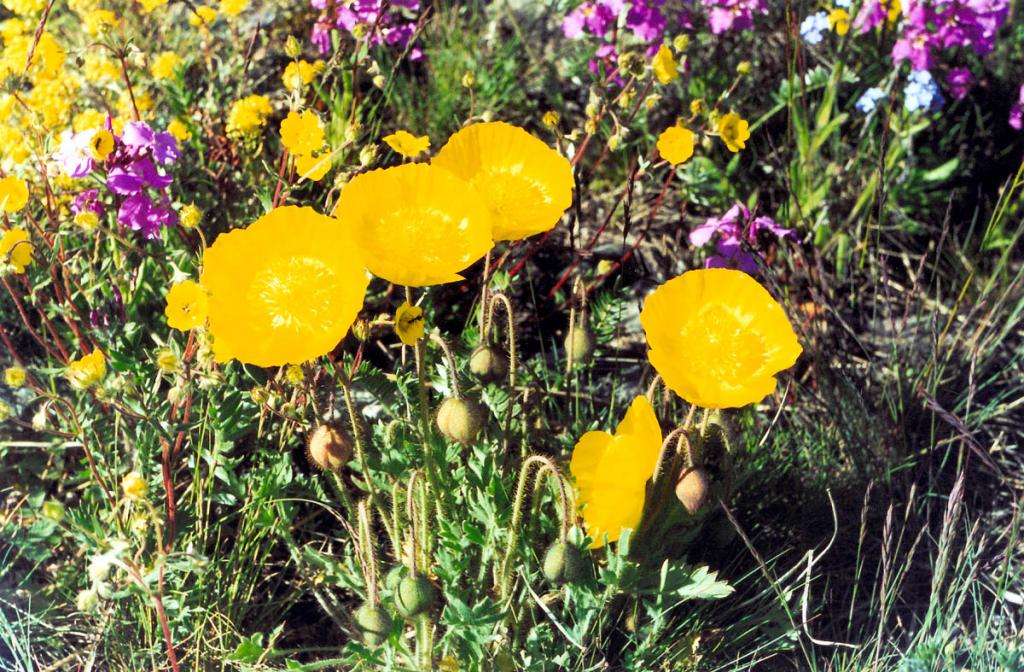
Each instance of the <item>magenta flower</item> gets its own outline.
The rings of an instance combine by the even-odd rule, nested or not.
[[[782,227],[769,217],[761,216],[752,219],[750,211],[741,203],[736,203],[722,217],[711,217],[703,224],[695,228],[689,235],[689,242],[696,247],[703,247],[715,239],[715,254],[708,256],[705,262],[705,268],[734,268],[752,274],[756,273],[758,266],[756,256],[760,256],[758,249],[760,233],[765,232],[769,233],[778,239],[798,239],[795,231]]]
[[[1011,127],[1019,131],[1024,127],[1024,84],[1022,84],[1020,90],[1018,99],[1011,108],[1008,122]]]
[[[958,100],[964,98],[973,86],[975,82],[974,78],[970,70],[964,67],[958,67],[950,70],[947,74],[945,78],[946,83],[953,98]]]

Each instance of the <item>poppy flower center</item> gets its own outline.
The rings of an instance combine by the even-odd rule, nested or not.
[[[334,297],[336,293],[334,271],[320,259],[306,256],[297,256],[272,261],[269,265],[256,274],[250,287],[249,299],[261,308],[260,312],[273,328],[294,331],[310,331],[337,318]]]
[[[761,334],[751,329],[749,325],[726,306],[714,303],[708,305],[693,316],[681,331],[680,336],[693,367],[722,382],[747,380],[759,372],[765,362],[766,344]]]

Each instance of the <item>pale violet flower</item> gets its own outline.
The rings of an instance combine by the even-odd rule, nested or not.
[[[827,13],[823,11],[810,15],[804,19],[800,26],[800,33],[802,37],[808,44],[817,45],[822,41],[824,34],[830,30],[830,25]]]
[[[918,70],[912,72],[908,78],[908,82],[903,91],[905,108],[910,112],[921,111],[937,111],[945,102],[937,84],[930,72],[926,70]]]
[[[867,115],[873,112],[877,107],[879,102],[886,97],[886,93],[878,87],[871,87],[862,94],[855,104],[856,110],[861,113]]]

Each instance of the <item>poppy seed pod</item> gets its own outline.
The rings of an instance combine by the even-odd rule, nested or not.
[[[476,403],[466,400],[452,397],[444,400],[438,409],[437,416],[437,425],[442,434],[451,441],[466,444],[472,443],[476,437],[482,425],[482,411]]]
[[[694,514],[702,508],[708,496],[710,481],[706,471],[700,467],[693,467],[685,470],[677,484],[675,490],[676,496],[690,514]]]
[[[544,558],[543,571],[546,579],[553,584],[557,585],[577,582],[584,574],[584,560],[579,550],[574,546],[565,542],[555,542],[547,551]]]
[[[508,358],[497,348],[486,346],[480,346],[471,354],[469,365],[471,372],[484,383],[491,383],[499,381],[505,377],[508,371]]]
[[[418,575],[414,576],[409,575],[400,581],[394,597],[396,610],[405,618],[412,618],[427,612],[433,607],[437,600],[438,594],[437,588],[426,578]]]
[[[307,454],[309,461],[321,470],[339,472],[344,468],[352,455],[352,443],[350,438],[344,430],[338,424],[320,424],[309,436],[307,442]]]
[[[386,610],[379,606],[372,606],[368,603],[365,603],[356,610],[354,617],[363,639],[368,646],[377,646],[386,641],[391,632],[393,623],[391,616]]]
[[[572,352],[572,359],[575,364],[587,364],[592,358],[594,350],[594,343],[593,338],[588,329],[582,325],[578,325],[566,336],[565,343],[566,352]]]
[[[389,570],[385,577],[384,585],[386,589],[393,592],[397,590],[400,583],[409,573],[408,568],[404,565],[396,565]]]

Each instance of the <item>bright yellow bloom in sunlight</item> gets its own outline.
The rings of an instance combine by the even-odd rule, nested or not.
[[[226,129],[229,135],[236,136],[252,135],[261,129],[265,125],[267,117],[273,112],[269,98],[262,95],[251,95],[234,102],[229,111]]]
[[[193,204],[190,204],[183,207],[179,213],[179,221],[182,227],[186,229],[193,229],[197,227],[202,218],[202,211]]]
[[[97,9],[90,12],[84,16],[83,21],[87,33],[91,36],[96,36],[107,31],[111,27],[116,26],[118,20],[117,16],[113,11],[105,9]]]
[[[731,112],[722,116],[719,120],[717,126],[719,134],[729,150],[735,153],[745,148],[745,143],[750,137],[749,126],[748,122],[734,113]]]
[[[90,140],[90,147],[94,158],[98,160],[104,160],[114,150],[114,138],[112,133],[105,129],[97,129]]]
[[[208,313],[208,299],[205,289],[199,284],[192,280],[185,280],[172,286],[166,296],[165,314],[169,326],[178,330],[187,331],[204,323]]]
[[[7,367],[4,372],[4,381],[7,386],[13,388],[18,388],[25,384],[27,375],[25,369],[18,367]]]
[[[850,26],[850,22],[851,18],[849,14],[846,10],[837,8],[832,10],[828,15],[828,20],[831,28],[840,36],[847,34]]]
[[[667,85],[679,77],[678,64],[670,48],[666,45],[662,44],[652,61],[652,69],[659,82]]]
[[[591,431],[583,435],[574,447],[570,463],[570,471],[575,481],[578,492],[578,499],[587,535],[593,538],[591,548],[603,547],[606,542],[617,542],[624,529],[636,529],[640,522],[645,501],[646,483],[653,475],[662,443],[661,429],[652,407],[645,396],[637,396],[613,435],[604,431]]]
[[[572,202],[573,178],[569,162],[546,144],[521,128],[502,122],[487,122],[470,125],[454,134],[433,160],[433,164],[447,169],[468,182],[477,190],[491,210],[494,240],[516,240],[552,229]]]
[[[295,167],[299,178],[316,182],[318,182],[324,178],[329,171],[332,165],[332,158],[329,152],[318,156],[313,154],[297,156],[295,158]]]
[[[20,211],[27,204],[29,193],[26,183],[18,177],[10,175],[0,179],[0,207],[5,212],[12,213]]]
[[[220,235],[203,256],[204,269],[200,281],[209,293],[209,325],[216,359],[222,362],[232,358],[260,366],[277,366],[308,361],[329,352],[342,340],[361,308],[368,283],[365,264],[351,235],[332,218],[322,215],[307,207],[284,206],[276,208],[249,226]]]
[[[802,351],[785,311],[756,280],[742,271],[727,269],[701,269],[687,272],[658,287],[646,300],[640,316],[649,348],[648,359],[669,388],[689,403],[706,408],[734,408],[761,401],[775,389],[777,373],[793,365]]]
[[[415,158],[430,147],[430,142],[428,136],[423,136],[417,137],[410,133],[404,130],[399,130],[394,133],[383,138],[383,140],[392,150],[401,155],[408,158]]]
[[[679,125],[670,127],[661,133],[657,142],[657,148],[661,157],[674,166],[681,164],[689,160],[694,152],[694,133],[690,130]]]
[[[83,74],[87,81],[94,83],[100,83],[115,80],[120,77],[120,71],[117,65],[111,60],[99,54],[94,53],[90,53],[85,55],[82,67]]]
[[[139,0],[143,13],[149,13],[160,7],[165,6],[168,2],[168,0]]]
[[[36,14],[42,11],[47,4],[47,0],[3,0],[3,5],[12,12],[17,15],[21,15]]]
[[[152,60],[152,64],[150,70],[154,78],[158,80],[171,79],[174,75],[174,71],[180,62],[180,58],[174,51],[164,51],[159,54]]]
[[[93,109],[88,109],[75,115],[72,123],[72,127],[75,132],[80,132],[92,129],[97,129],[103,127],[107,117],[106,113]]]
[[[87,232],[94,230],[99,225],[99,217],[93,210],[83,210],[74,216],[74,224]]]
[[[287,65],[282,76],[282,82],[285,88],[289,90],[300,89],[305,85],[311,84],[316,74],[323,70],[325,63],[321,60],[317,60],[312,64],[302,59],[291,62]]]
[[[176,118],[169,122],[166,130],[179,141],[183,141],[188,139],[192,136],[191,132],[185,124],[179,119]]]
[[[418,340],[424,337],[425,327],[422,308],[405,302],[396,309],[394,320],[394,330],[403,344],[409,346],[414,346]]]
[[[9,41],[15,37],[22,35],[28,32],[32,29],[28,21],[18,18],[10,18],[0,23],[0,36],[5,42]]]
[[[542,115],[542,123],[550,128],[554,128],[559,124],[560,120],[560,115],[557,111],[549,110]]]
[[[146,496],[148,489],[146,482],[138,472],[132,471],[124,476],[121,483],[123,495],[130,500],[141,500]]]
[[[205,5],[199,5],[195,10],[189,14],[189,22],[191,26],[205,28],[214,22],[218,13],[213,7]]]
[[[249,4],[249,0],[220,0],[220,10],[225,16],[232,17],[236,16],[245,10]]]
[[[299,155],[307,155],[321,148],[324,143],[324,129],[318,116],[312,110],[305,110],[301,112],[291,111],[280,125],[280,131],[282,143],[291,153]]]
[[[357,176],[343,188],[335,213],[347,230],[352,232],[364,253],[369,271],[387,281],[408,286],[425,286],[463,280],[459,272],[478,260],[492,248],[491,219],[486,207],[471,186],[448,171],[428,164],[407,164],[391,168],[374,170]]]
[[[101,382],[106,374],[106,367],[105,356],[101,350],[95,349],[91,353],[69,363],[66,372],[66,376],[73,386],[82,390],[86,389]]]
[[[12,228],[4,232],[0,240],[0,263],[6,263],[11,265],[16,273],[23,273],[26,266],[32,262],[32,255],[34,248],[29,239],[28,233],[24,230],[19,228]]]

